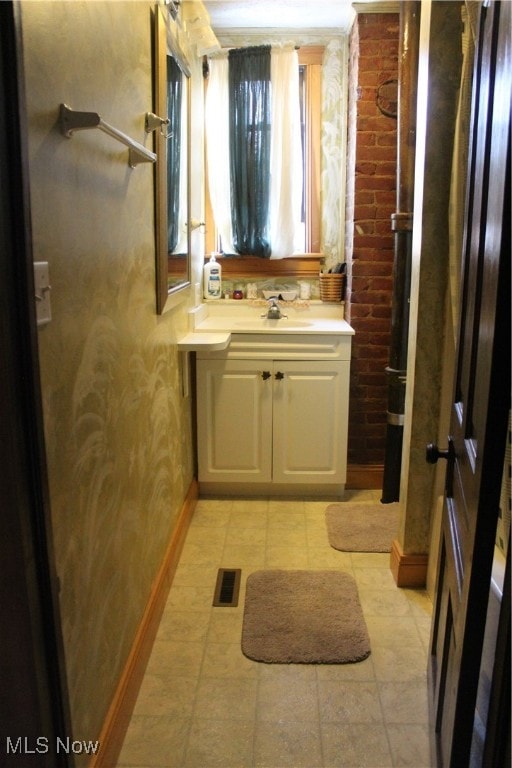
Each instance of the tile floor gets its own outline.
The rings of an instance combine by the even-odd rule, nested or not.
[[[424,591],[397,589],[389,569],[389,554],[342,553],[329,547],[324,520],[325,502],[246,500],[199,500],[118,764],[119,768],[287,768],[385,768],[389,766],[430,767],[427,719],[426,663],[432,605]],[[342,569],[355,576],[373,650],[366,661],[347,665],[268,665],[250,661],[241,653],[240,642],[246,577],[255,569],[274,568]],[[211,607],[218,567],[243,568],[239,607]],[[345,501],[379,500],[378,491],[347,492]]]

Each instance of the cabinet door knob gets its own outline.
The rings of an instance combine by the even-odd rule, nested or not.
[[[262,379],[264,380],[268,380],[271,376],[271,372],[269,371],[263,371],[261,374]]]
[[[279,371],[277,373],[276,371],[275,378],[276,380],[280,380],[284,379],[285,374]]]

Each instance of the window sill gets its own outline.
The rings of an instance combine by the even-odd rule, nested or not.
[[[295,256],[282,259],[268,259],[246,256],[248,257],[215,256],[221,265],[223,276],[236,277],[257,277],[263,279],[273,277],[296,277],[300,278],[317,277],[320,271],[320,264],[323,257],[319,254],[304,254],[299,256]],[[205,256],[205,263],[209,262],[209,256]]]

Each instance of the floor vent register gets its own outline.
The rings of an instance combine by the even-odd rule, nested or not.
[[[238,602],[241,574],[241,569],[234,569],[220,568],[218,572],[213,602],[213,607],[236,607]]]

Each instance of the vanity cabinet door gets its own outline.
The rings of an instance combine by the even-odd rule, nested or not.
[[[277,483],[346,483],[347,433],[349,389],[349,362],[311,361],[274,361],[273,398],[274,405],[273,464],[273,481]]]
[[[272,478],[272,360],[197,360],[197,400],[199,480],[205,482],[269,482]]]

